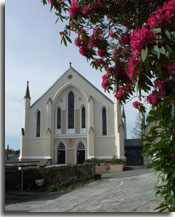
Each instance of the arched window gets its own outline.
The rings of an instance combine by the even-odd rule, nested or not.
[[[85,123],[86,120],[85,119],[85,107],[83,106],[81,110],[81,128],[85,128],[86,121]]]
[[[74,129],[74,96],[73,92],[70,92],[68,96],[68,129]]]
[[[40,137],[40,121],[41,123],[40,119],[41,119],[40,111],[37,111],[36,120],[36,137]]]
[[[107,121],[106,108],[103,108],[102,111],[102,135],[107,135]]]
[[[77,150],[85,150],[85,147],[83,143],[81,141],[77,146]]]
[[[61,108],[57,108],[57,129],[61,129]]]

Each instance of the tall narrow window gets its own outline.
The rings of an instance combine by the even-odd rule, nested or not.
[[[106,112],[106,108],[103,108],[102,111],[102,135],[107,135],[107,121]]]
[[[58,108],[57,111],[57,129],[61,129],[61,108]]]
[[[81,110],[81,128],[85,128],[85,107],[83,106]]]
[[[68,129],[74,129],[74,96],[73,92],[70,92],[68,96]]]
[[[40,137],[40,122],[41,116],[40,118],[41,114],[40,116],[40,111],[37,111],[36,124],[36,137]]]

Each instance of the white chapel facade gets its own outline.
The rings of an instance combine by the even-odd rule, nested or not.
[[[71,66],[70,67],[36,102],[31,105],[31,101],[28,82],[24,101],[24,111],[22,133],[21,138],[20,157],[20,161],[39,160],[42,165],[51,164],[62,164],[66,163],[71,164],[81,164],[87,159],[91,158],[104,159],[110,159],[115,155],[119,158],[124,158],[124,140],[126,137],[126,123],[125,116],[121,114],[121,107],[115,98],[114,102],[107,97],[80,74]]]

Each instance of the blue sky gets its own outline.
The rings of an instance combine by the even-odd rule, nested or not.
[[[56,18],[53,10],[51,13],[49,5],[45,6],[41,3],[41,0],[6,0],[5,5],[5,132],[6,136],[5,143],[10,145],[10,148],[17,149],[20,147],[20,134],[22,125],[23,105],[23,99],[26,87],[26,81],[30,82],[31,103],[33,104],[69,67],[69,62],[72,62],[72,66],[80,73],[99,89],[104,92],[101,86],[101,78],[103,74],[99,71],[93,70],[85,58],[79,54],[78,48],[74,44],[69,44],[67,48],[63,45],[60,44],[60,36],[59,32],[63,30],[63,24],[59,23],[55,24]],[[137,112],[132,106],[132,101],[125,106],[127,121],[128,138],[132,137],[130,132],[135,124],[135,116]],[[105,94],[112,99],[113,99],[113,94]]]

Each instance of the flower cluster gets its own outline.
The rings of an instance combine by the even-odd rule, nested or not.
[[[128,69],[127,73],[131,81],[136,82],[136,79],[139,75],[139,69],[138,65],[140,64],[140,59],[133,58],[135,57],[133,56],[129,58],[128,61]],[[134,75],[135,72],[135,77]]]
[[[134,30],[132,35],[131,38],[130,44],[132,52],[132,54],[136,56],[141,54],[141,50],[148,45],[148,44],[153,43],[156,38],[156,35],[149,29],[145,27],[141,28],[143,29],[136,29]]]
[[[171,63],[170,65],[169,63],[168,69],[169,75],[175,77],[175,63]]]
[[[106,74],[102,76],[102,84],[101,84],[104,89],[106,89],[108,81],[109,76],[107,75],[109,74]]]
[[[168,83],[168,81],[164,79],[160,80],[161,79],[156,79],[154,82],[154,86],[155,84],[156,88],[157,86],[160,92],[160,95],[163,96],[164,95],[164,91],[165,87]]]
[[[155,14],[151,14],[148,19],[147,22],[150,28],[160,27],[164,27],[171,22],[172,19],[175,19],[175,1],[173,0],[169,0],[171,1],[165,2],[164,3],[162,7],[158,6],[156,9]]]
[[[155,106],[156,105],[160,102],[161,98],[159,93],[157,91],[153,90],[151,94],[148,96],[147,97],[147,101],[151,104]]]
[[[163,1],[164,3],[160,7],[158,2],[149,7],[149,11],[152,11],[151,14],[146,13],[145,19],[142,23],[138,21],[134,23],[135,17],[133,16],[133,23],[131,19],[125,20],[121,16],[119,20],[115,19],[111,20],[114,11],[120,11],[121,13],[125,13],[125,9],[129,6],[128,1],[122,0],[111,3],[110,1],[107,3],[99,1],[93,1],[73,0],[69,1],[59,0],[46,0],[54,6],[54,1],[61,7],[68,6],[63,9],[63,16],[68,10],[69,16],[69,24],[65,31],[60,33],[66,40],[70,32],[77,32],[77,37],[74,43],[79,49],[80,54],[84,56],[91,61],[91,65],[97,69],[104,70],[105,68],[106,73],[103,77],[102,86],[105,89],[113,89],[112,84],[117,83],[118,85],[115,94],[116,98],[123,102],[132,94],[137,83],[138,89],[144,90],[146,92],[150,92],[150,87],[154,87],[154,91],[147,97],[147,101],[153,105],[157,105],[169,91],[167,85],[169,81],[175,78],[175,63],[172,57],[170,63],[167,61],[158,69],[153,60],[158,52],[161,59],[164,55],[168,60],[168,55],[164,41],[163,30],[157,33],[154,28],[160,27],[169,30],[170,26],[170,37],[174,38],[174,36],[171,32],[173,22],[175,19],[175,0]],[[153,54],[154,47],[158,49]],[[126,13],[123,17],[127,17]],[[103,25],[107,23],[110,25]],[[105,16],[105,21],[103,20]]]
[[[97,12],[95,11],[102,7],[101,1],[100,3],[99,1],[94,3],[90,6],[86,5],[82,8],[82,14],[86,16],[90,16],[95,14]]]
[[[133,107],[139,110],[140,111],[144,109],[144,107],[142,103],[137,101],[136,100],[133,104]]]
[[[107,54],[106,48],[107,44],[106,45],[105,40],[103,36],[100,36],[101,31],[97,28],[99,27],[95,27],[93,31],[93,34],[89,37],[87,33],[84,29],[81,29],[77,32],[78,36],[75,40],[75,42],[74,42],[77,47],[79,47],[79,51],[81,55],[88,57],[89,57],[90,54],[92,58],[92,55],[96,55],[95,54],[102,58],[106,56]],[[96,51],[95,49],[97,49],[97,53]]]
[[[80,11],[81,9],[79,5],[78,5],[76,1],[72,0],[72,3],[68,10],[70,14],[71,17],[75,17]]]
[[[121,38],[120,42],[124,44],[129,44],[130,43],[130,39],[131,35],[127,33],[123,33],[121,36]]]
[[[116,91],[116,93],[114,95],[115,98],[119,100],[126,94],[128,93],[130,89],[130,85],[128,84],[126,84],[126,85],[118,89],[120,90]]]

